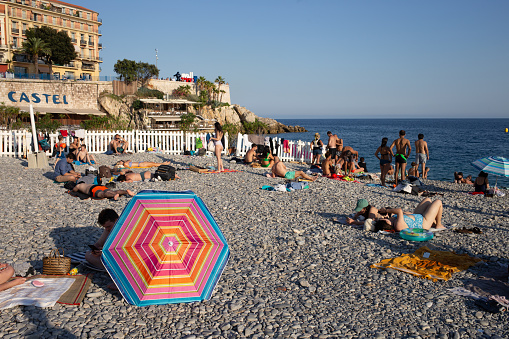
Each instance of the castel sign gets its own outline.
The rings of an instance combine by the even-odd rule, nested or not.
[[[67,97],[66,95],[52,94],[48,94],[30,93],[29,95],[24,92],[18,93],[14,91],[10,91],[8,95],[9,100],[14,103],[21,103],[23,102],[36,104],[38,103],[42,103],[60,105],[68,105]]]

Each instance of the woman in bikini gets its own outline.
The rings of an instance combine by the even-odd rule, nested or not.
[[[126,160],[124,161],[118,161],[115,165],[116,168],[139,168],[158,167],[162,165],[168,165],[172,163],[169,161],[161,163],[149,162],[134,162],[130,160]]]
[[[437,229],[445,229],[441,222],[443,210],[442,201],[440,200],[436,200],[432,202],[429,198],[426,198],[416,207],[413,213],[405,212],[400,208],[383,208],[379,209],[375,212],[372,207],[370,214],[374,214],[378,213],[381,215],[387,214],[387,217],[376,218],[375,229],[384,229],[391,228],[398,232],[407,228],[420,228],[428,230],[433,227]]]
[[[387,146],[388,138],[384,137],[381,144],[377,149],[375,153],[375,156],[380,160],[381,178],[381,184],[382,186],[386,186],[385,181],[386,176],[390,169],[391,169],[392,157],[394,156],[392,150],[388,147]]]
[[[215,149],[215,153],[217,160],[217,167],[220,172],[224,171],[223,163],[221,157],[221,153],[223,150],[223,146],[221,141],[224,134],[222,128],[222,127],[219,122],[216,122],[214,126],[215,126],[215,135],[210,140],[214,141]]]
[[[486,192],[489,188],[488,173],[481,171],[478,176],[475,180],[473,184],[474,186],[474,192],[481,192],[486,193]]]

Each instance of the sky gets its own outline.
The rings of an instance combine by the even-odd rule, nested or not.
[[[394,1],[390,0],[328,1],[317,0],[227,1],[180,1],[88,0],[71,2],[97,11],[102,21],[103,62],[101,75],[114,75],[113,66],[117,60],[126,58],[155,64],[157,48],[160,76],[165,78],[178,72],[203,76],[212,82],[219,74],[229,83],[232,103],[244,106],[259,116],[279,118],[509,118],[509,0]]]

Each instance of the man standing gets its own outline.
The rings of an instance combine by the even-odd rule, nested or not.
[[[423,140],[423,135],[422,133],[418,135],[418,139],[415,143],[416,151],[416,163],[418,168],[421,163],[422,167],[421,171],[423,179],[427,179],[427,175],[426,164],[427,160],[429,160],[429,153],[428,149],[427,142]]]
[[[330,153],[332,161],[333,161],[334,165],[336,165],[337,145],[338,138],[337,135],[333,135],[331,131],[329,131],[328,130],[327,135],[329,138],[327,146],[328,148],[328,152]]]
[[[401,181],[405,180],[405,174],[407,159],[411,152],[411,146],[409,140],[405,138],[406,133],[403,129],[399,133],[399,138],[392,142],[390,148],[392,152],[393,147],[396,146],[395,161],[396,165],[395,170],[396,171],[395,176],[395,184],[398,185],[398,173],[401,173]]]

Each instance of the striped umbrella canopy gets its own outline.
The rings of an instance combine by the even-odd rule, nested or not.
[[[105,244],[101,259],[105,267],[125,299],[131,304],[139,306],[199,301],[209,299],[227,263],[230,252],[225,239],[215,220],[201,199],[191,191],[177,192],[144,190],[132,198],[120,216]]]
[[[487,173],[496,175],[500,176],[509,177],[509,159],[507,158],[495,156],[491,156],[476,160],[476,161],[472,162],[472,166],[478,169]]]

